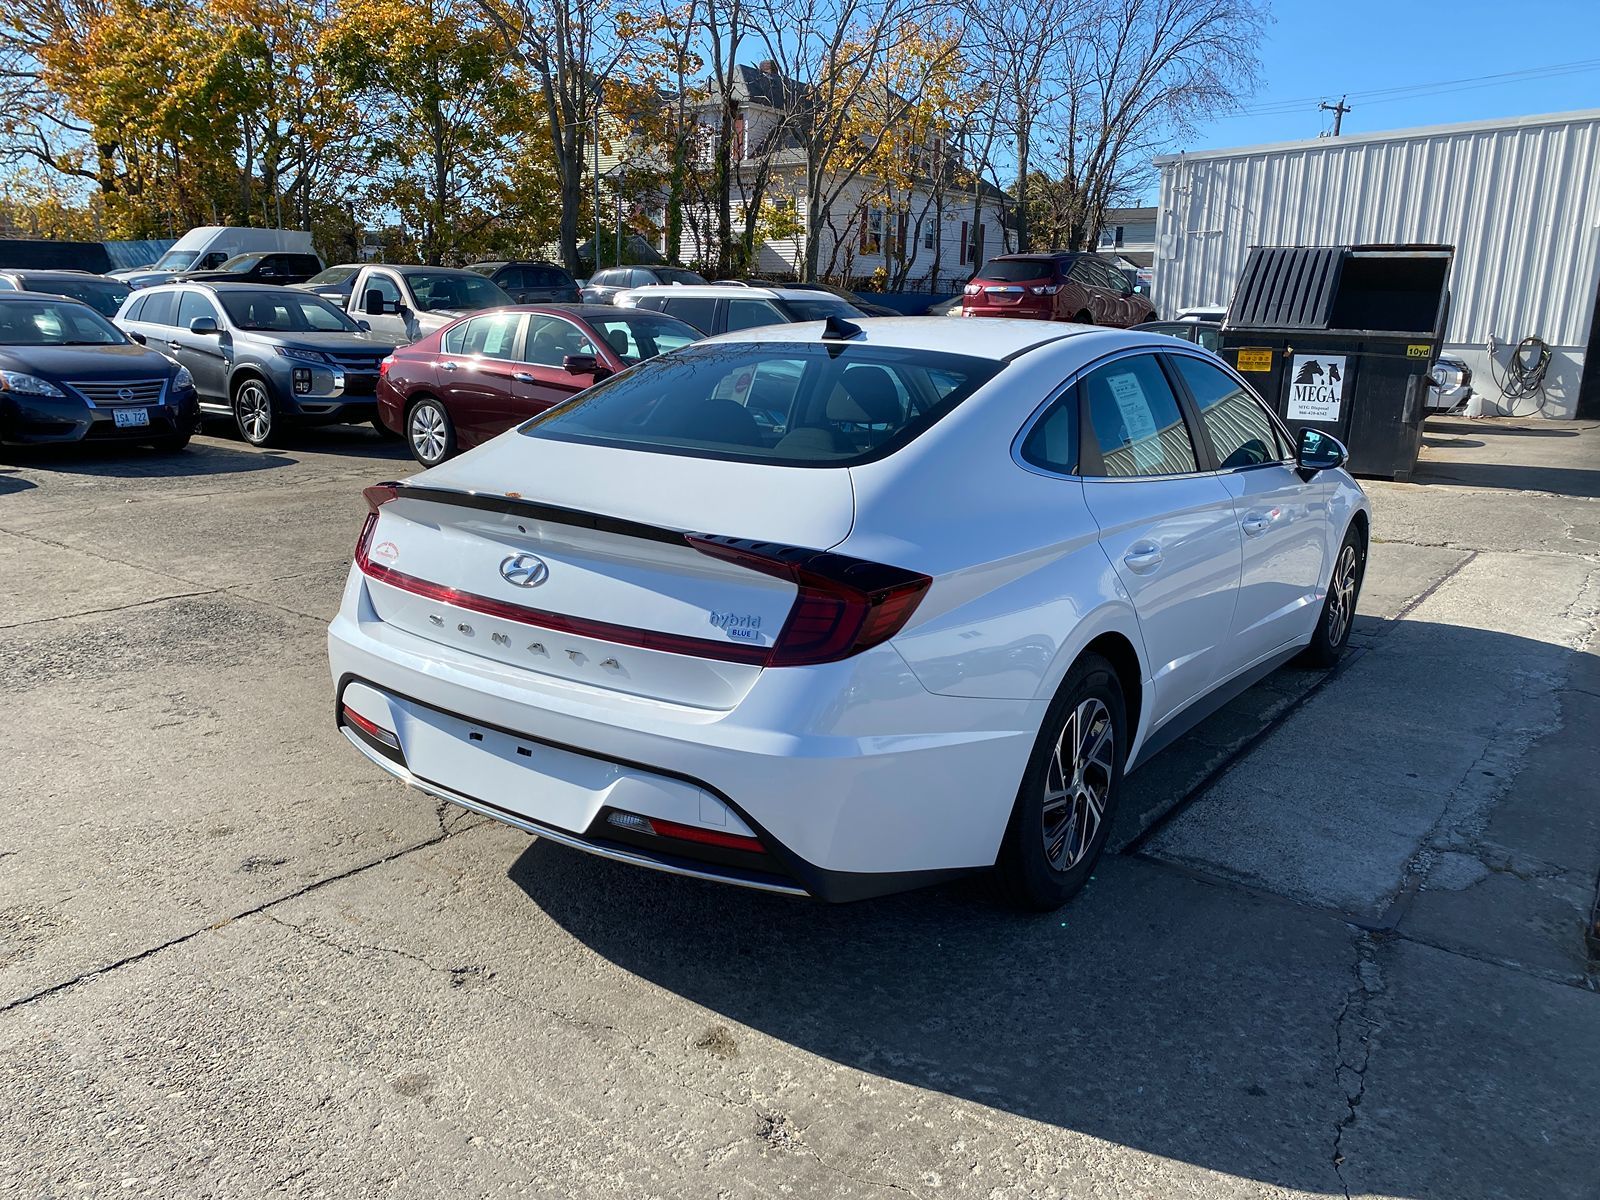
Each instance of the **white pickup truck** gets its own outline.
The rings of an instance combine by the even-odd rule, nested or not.
[[[362,267],[354,280],[348,306],[349,316],[366,324],[375,334],[403,345],[417,340],[468,313],[512,304],[512,297],[497,285],[474,271],[453,268],[410,265],[370,264]]]

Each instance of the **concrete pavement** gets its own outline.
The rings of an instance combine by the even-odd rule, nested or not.
[[[1129,780],[1115,845],[1087,892],[1061,915],[1019,918],[972,883],[834,909],[623,869],[440,807],[377,776],[333,732],[322,639],[360,518],[359,487],[409,468],[363,430],[328,430],[274,455],[208,436],[183,456],[43,455],[0,467],[0,1094],[0,1196],[523,1195],[544,1197],[1343,1196],[1470,1198],[1600,1196],[1591,1138],[1600,1100],[1600,999],[1583,935],[1599,871],[1600,428],[1506,422],[1434,422],[1418,485],[1372,485],[1377,529],[1353,657],[1333,676],[1289,668],[1249,692]]]

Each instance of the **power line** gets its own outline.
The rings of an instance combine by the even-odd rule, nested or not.
[[[1557,77],[1588,72],[1600,69],[1600,58],[1575,62],[1523,69],[1491,75],[1348,93],[1345,99],[1361,100],[1363,104],[1386,103],[1401,100],[1527,81],[1538,78]],[[1291,114],[1326,100],[1324,95],[1268,102],[1219,115],[1219,119]]]

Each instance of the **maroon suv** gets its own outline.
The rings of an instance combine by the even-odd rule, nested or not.
[[[1136,294],[1126,275],[1108,260],[1093,253],[1059,253],[1003,255],[990,260],[964,288],[963,315],[971,317],[1007,317],[1066,321],[1124,328],[1155,319],[1156,312],[1146,297]]]
[[[703,333],[681,320],[661,314],[611,306],[513,306],[472,314],[397,350],[381,364],[377,393],[379,416],[385,426],[404,437],[414,457],[425,467],[433,466],[512,427],[633,364],[702,339]]]

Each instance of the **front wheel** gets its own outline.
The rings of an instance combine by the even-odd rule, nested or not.
[[[416,401],[408,412],[406,423],[406,440],[413,456],[423,467],[434,467],[456,454],[457,442],[452,420],[440,400],[430,396]]]
[[[1322,612],[1311,640],[1301,657],[1307,665],[1326,668],[1334,666],[1345,653],[1352,627],[1365,568],[1366,546],[1357,528],[1353,524],[1346,534],[1336,558]]]
[[[281,420],[267,386],[263,381],[251,378],[244,381],[236,388],[233,401],[234,417],[240,434],[250,445],[264,448],[280,444],[282,439]]]
[[[1104,849],[1120,792],[1127,743],[1125,698],[1114,668],[1098,655],[1086,654],[1074,665],[1048,711],[1018,794],[996,866],[999,883],[1009,899],[1018,906],[1042,912],[1058,908],[1082,890]]]

